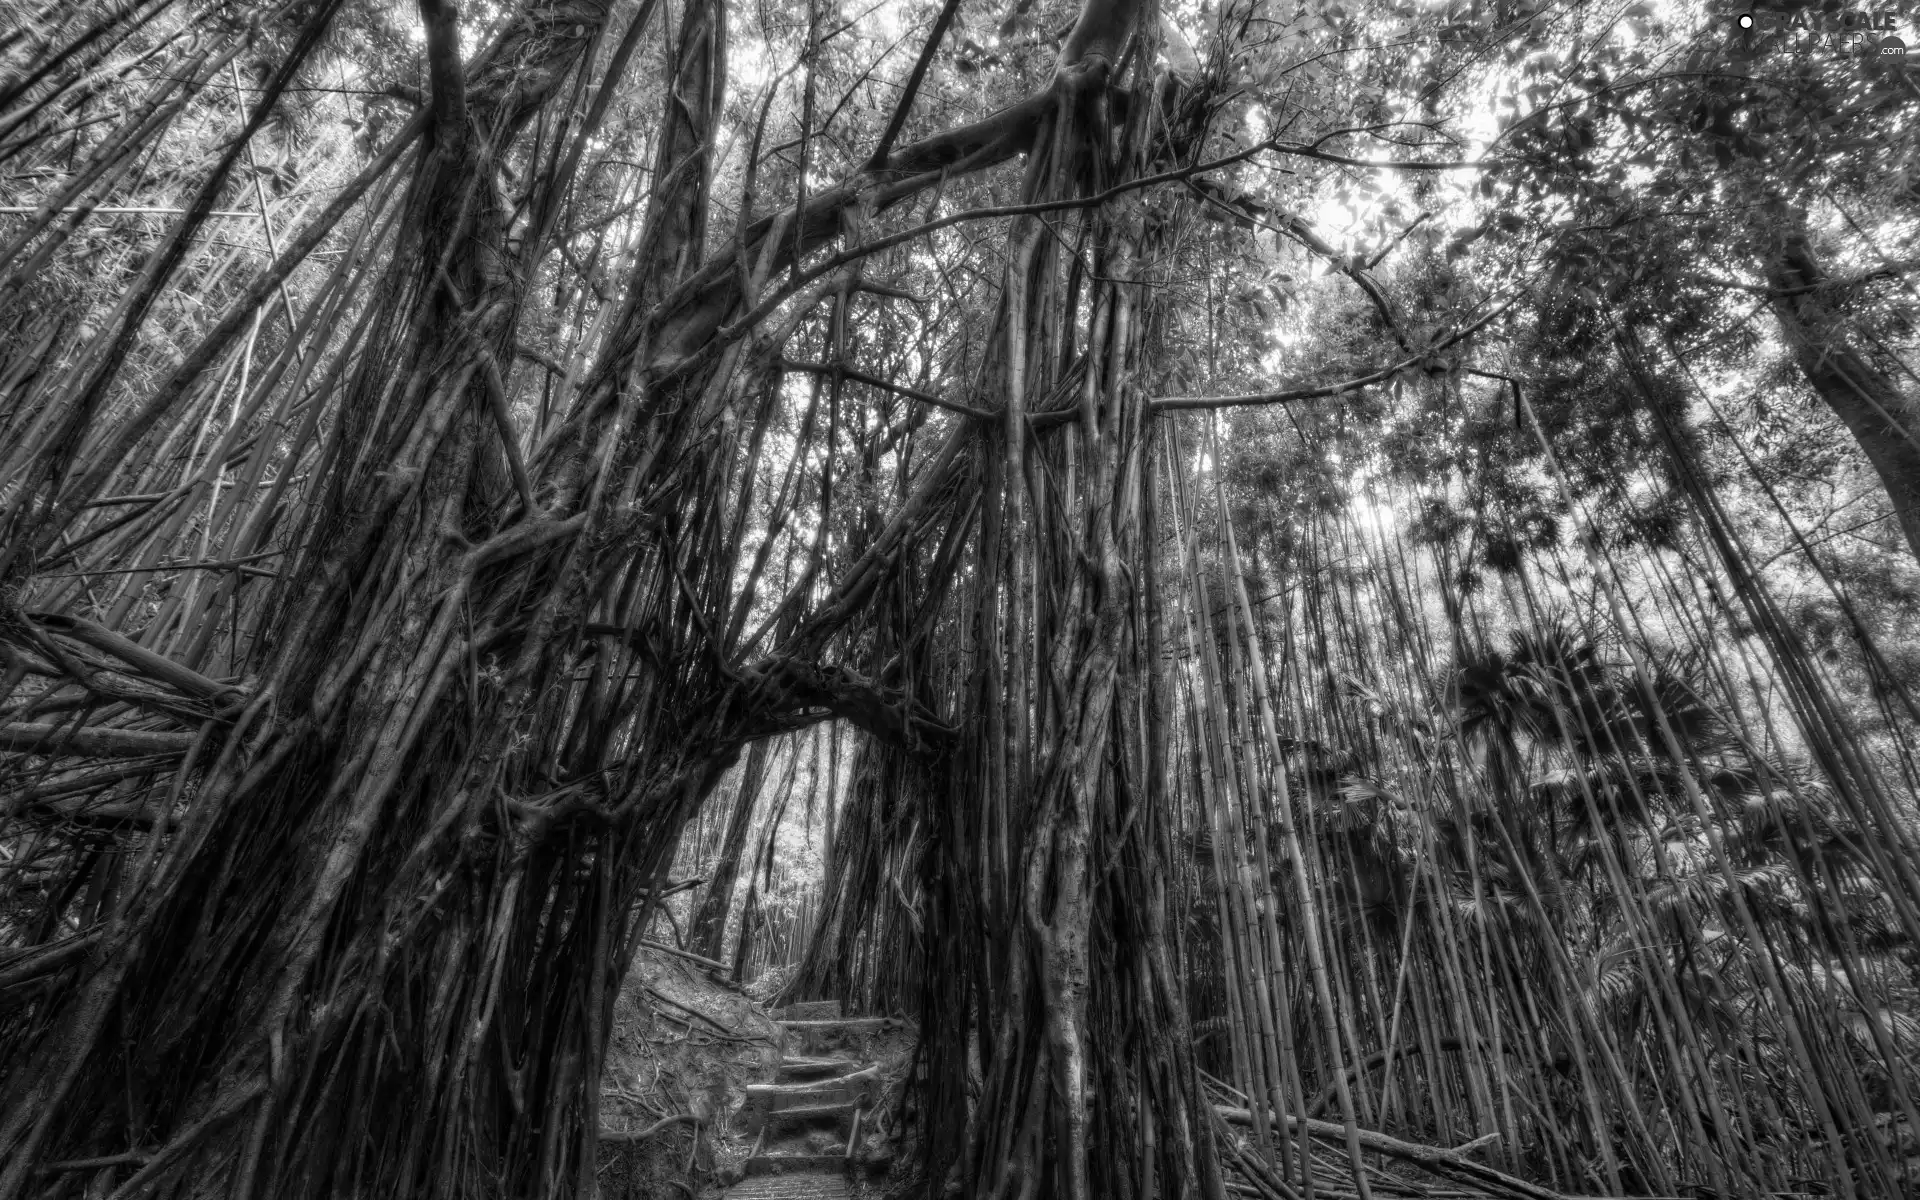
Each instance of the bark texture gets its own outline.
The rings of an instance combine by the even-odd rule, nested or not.
[[[1813,254],[1803,216],[1791,221],[1778,254],[1768,268],[1772,307],[1793,356],[1813,391],[1844,424],[1879,477],[1913,555],[1920,560],[1920,403],[1855,346],[1844,315],[1833,301],[1831,285]]]

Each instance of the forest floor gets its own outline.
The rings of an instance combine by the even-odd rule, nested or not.
[[[911,1025],[894,1019],[840,1017],[837,1006],[804,1006],[778,1013],[736,986],[683,959],[643,949],[620,994],[601,1091],[601,1195],[608,1200],[678,1195],[694,1200],[877,1200],[897,1189],[892,1166],[903,1158],[894,1143],[893,1121],[916,1037]]]

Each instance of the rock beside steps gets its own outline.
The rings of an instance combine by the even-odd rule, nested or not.
[[[867,1153],[863,1143],[883,1081],[871,1051],[876,1035],[903,1027],[903,1022],[886,1018],[846,1018],[835,1001],[794,1005],[773,1015],[783,1029],[783,1056],[773,1083],[748,1086],[745,1103],[735,1117],[736,1129],[755,1138],[755,1151],[740,1167],[745,1177],[725,1191],[726,1200],[847,1200],[854,1195],[848,1184],[854,1170],[885,1170],[891,1155]]]

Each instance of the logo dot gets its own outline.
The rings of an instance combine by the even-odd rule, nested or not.
[[[1755,21],[1752,13],[1743,13],[1738,17],[1737,24],[1743,30],[1750,30],[1754,27]]]

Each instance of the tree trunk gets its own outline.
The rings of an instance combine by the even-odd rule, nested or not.
[[[1914,556],[1920,560],[1920,404],[1853,345],[1843,317],[1830,298],[1826,278],[1812,252],[1803,213],[1793,213],[1779,253],[1769,265],[1771,304],[1792,354],[1812,389],[1845,425],[1876,472]]]
[[[1059,118],[1100,108],[1137,15],[1134,0],[1090,2],[1046,90],[985,120],[908,147],[703,258],[725,74],[723,2],[688,0],[675,25],[646,235],[606,350],[560,424],[524,464],[500,389],[524,290],[494,156],[559,91],[603,30],[610,6],[588,0],[530,8],[473,66],[461,63],[452,5],[421,0],[432,86],[429,132],[393,254],[317,480],[238,708],[210,711],[184,755],[168,803],[185,805],[167,840],[147,840],[79,958],[0,999],[0,1199],[80,1193],[89,1175],[39,1172],[50,1162],[113,1158],[108,1190],[230,1197],[591,1195],[596,1170],[598,1080],[615,993],[682,827],[748,743],[837,713],[918,753],[943,732],[908,701],[823,660],[830,640],[870,603],[912,539],[936,528],[973,429],[957,430],[901,513],[825,598],[804,588],[772,649],[750,660],[726,604],[741,564],[727,483],[738,445],[713,432],[736,397],[762,408],[780,346],[745,344],[756,323],[809,282],[786,269],[839,237],[855,204],[881,206],[1029,151]],[[1138,1177],[1140,1155],[1090,1156],[1088,1131],[1155,1126],[1169,1181],[1203,1123],[1163,946],[1116,942],[1099,924],[1138,902],[1108,877],[1116,784],[1110,745],[1116,669],[1112,644],[1129,608],[1115,547],[1135,511],[1144,399],[1130,384],[1138,340],[1116,334],[1106,377],[1083,401],[1081,448],[1087,498],[1065,519],[1106,526],[1084,571],[1060,542],[1025,569],[1059,574],[1076,596],[1059,622],[1075,708],[1050,714],[1049,744],[1018,746],[1040,784],[1024,895],[1007,914],[1009,992],[981,984],[1010,1094],[1057,1097],[1031,1108],[982,1106],[988,1127],[1012,1113],[1025,1166],[1038,1171],[1058,1133],[1066,1194],[1082,1200],[1110,1177]],[[1089,1013],[1177,1015],[1138,1060],[1147,1077],[1088,1101]],[[1128,824],[1121,869],[1142,888],[1157,861],[1143,821]],[[1063,147],[1076,172],[1107,153],[1103,127],[1078,121]],[[92,495],[73,483],[35,535],[52,546]],[[1140,138],[1150,105],[1135,103],[1128,137]],[[32,626],[9,606],[0,635]],[[70,447],[57,446],[44,474],[64,471]],[[83,461],[70,478],[102,481]],[[1030,1008],[1045,989],[1057,1012]]]
[[[717,959],[723,946],[726,924],[756,801],[761,791],[769,754],[770,739],[763,739],[754,744],[748,754],[741,779],[740,788],[705,895],[691,928],[689,949],[706,957]]]
[[[836,817],[834,835],[826,851],[818,917],[796,970],[782,994],[783,1001],[838,1000],[849,1012],[886,1013],[909,1011],[917,1002],[922,964],[918,914],[907,892],[919,882],[907,876],[927,798],[937,793],[929,784],[927,765],[892,747],[872,743],[857,748],[851,760],[845,808]]]
[[[1131,566],[1158,551],[1146,538],[1150,459],[1157,445],[1144,401],[1161,311],[1154,286],[1165,247],[1135,212],[1090,211],[1083,220],[1017,225],[986,375],[1006,406],[975,472],[984,515],[974,567],[966,730],[926,852],[930,955],[925,1006],[929,1176],[962,1195],[1008,1200],[1043,1195],[1069,1199],[1220,1196],[1220,1180],[1193,1062],[1172,929],[1164,771],[1147,749],[1156,708],[1147,648],[1159,646]],[[1140,173],[1148,157],[1147,96],[1135,91],[1124,121],[1108,109],[1102,59],[1081,79],[1063,69],[1060,100],[1035,143],[1023,200],[1085,196]],[[974,1105],[964,1082],[976,1060],[984,1078]]]

